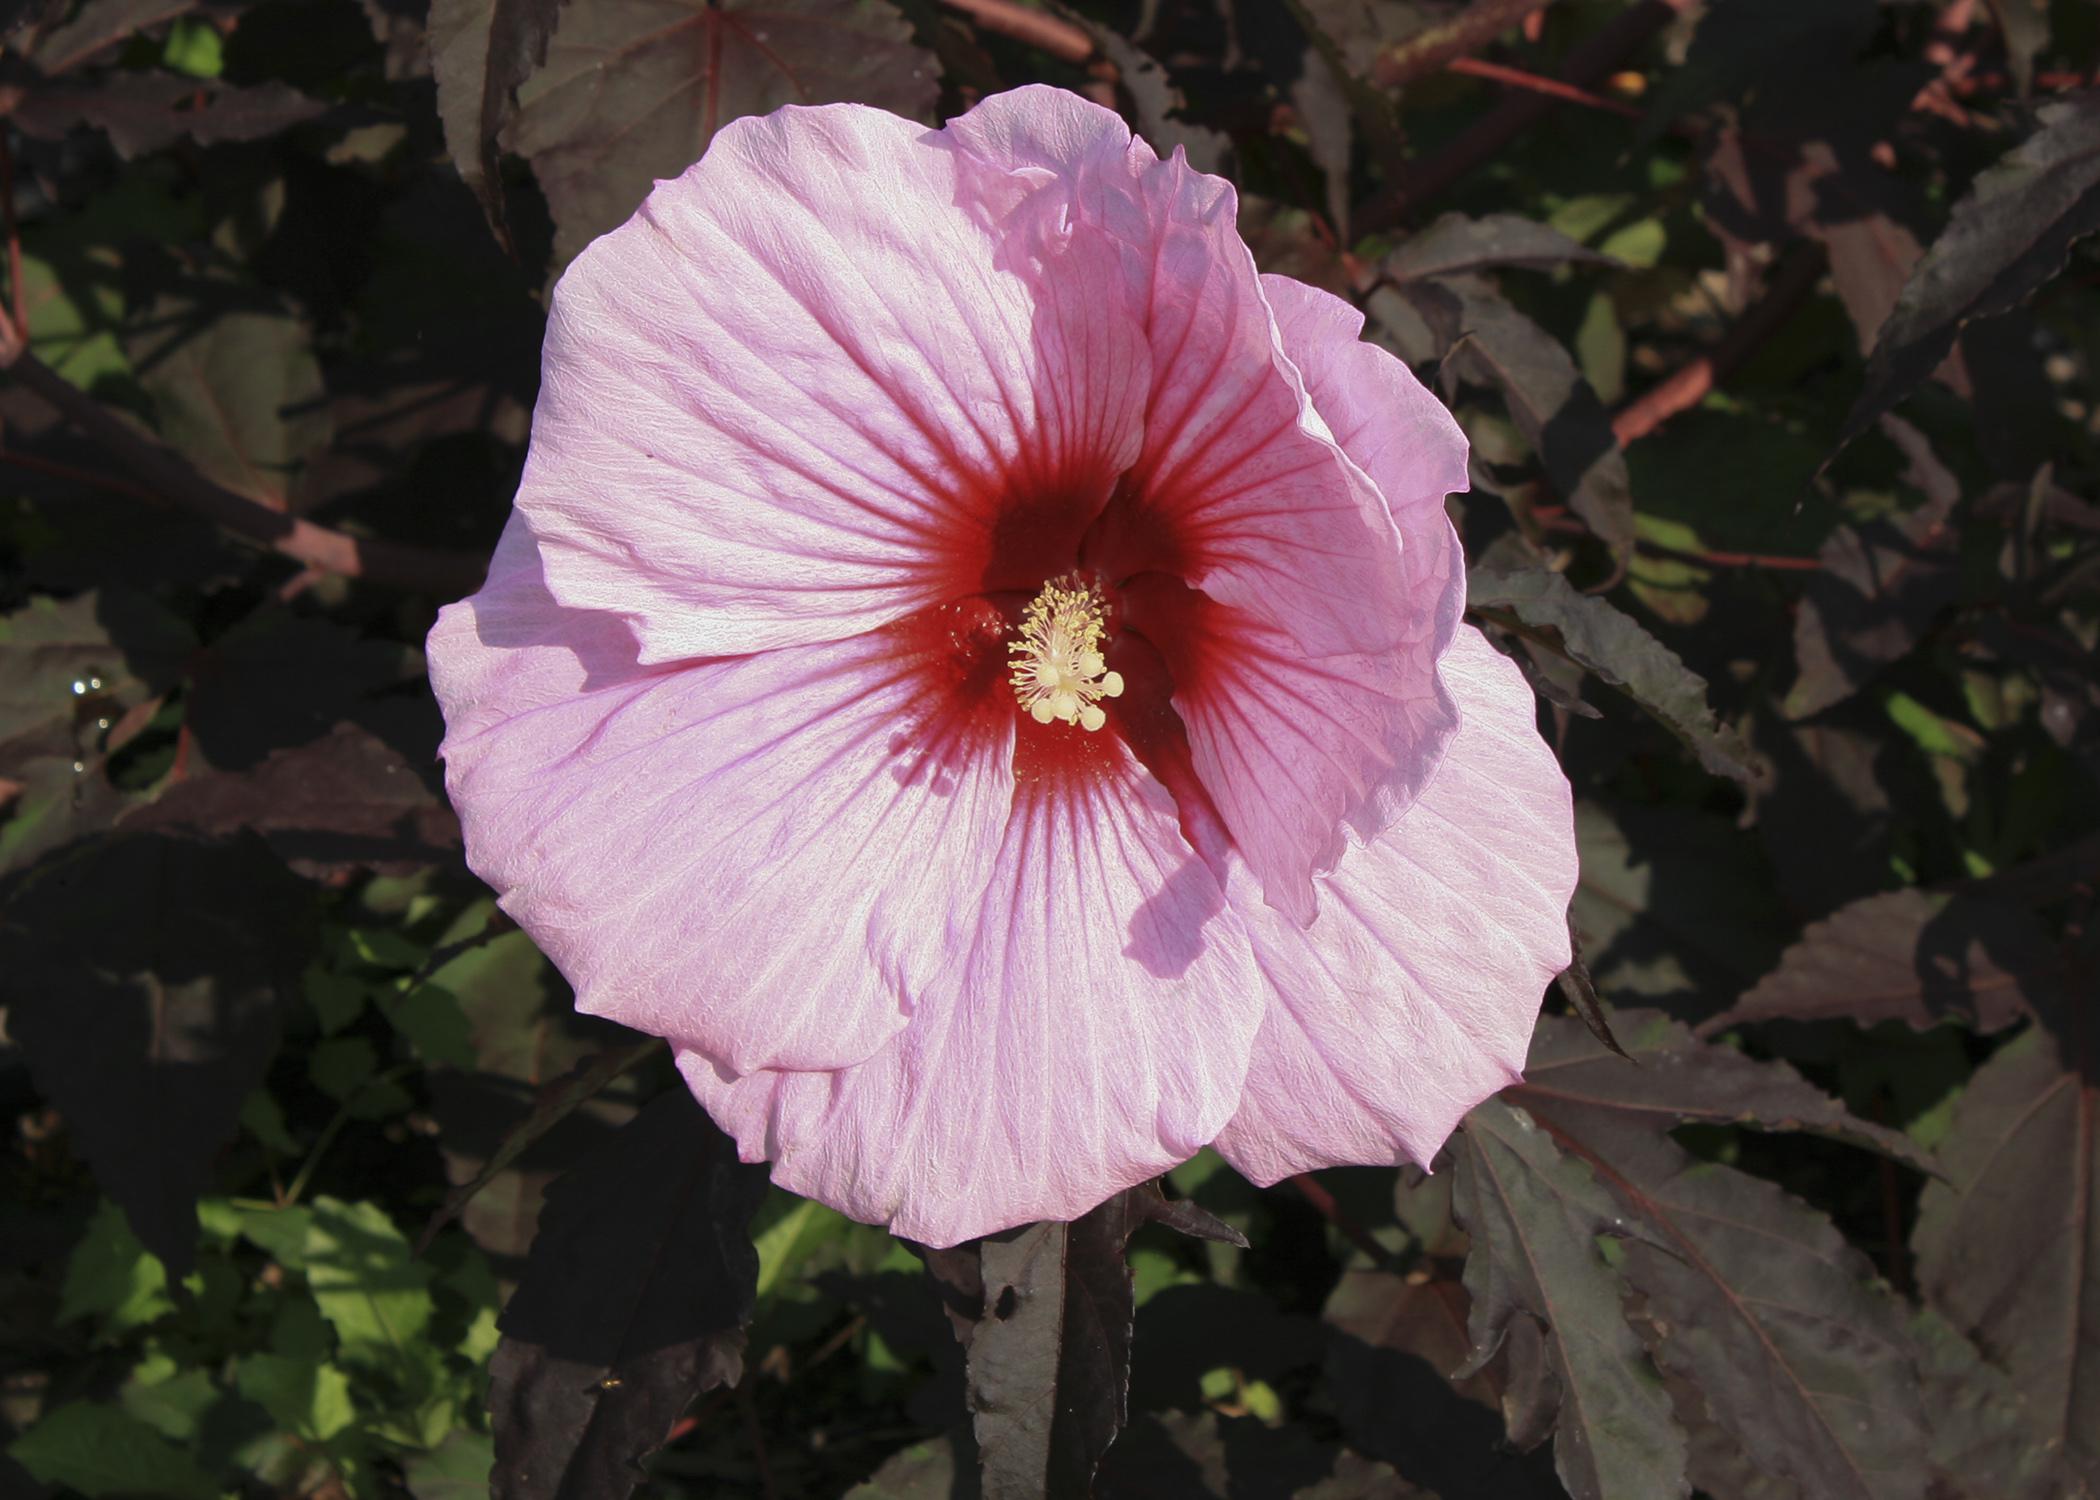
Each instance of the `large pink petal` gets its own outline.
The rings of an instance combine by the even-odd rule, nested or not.
[[[698,165],[656,189],[635,219],[593,244],[567,271],[553,299],[531,450],[518,502],[540,540],[552,592],[566,604],[626,616],[651,662],[837,639],[1003,579],[987,576],[1072,547],[1136,452],[1150,362],[1116,251],[1095,228],[1032,202],[1044,175],[989,165],[943,136],[877,110],[835,105],[731,122]]]
[[[1215,1144],[1240,1171],[1260,1184],[1332,1164],[1428,1163],[1459,1119],[1477,1102],[1519,1077],[1543,989],[1570,958],[1565,916],[1577,872],[1569,786],[1535,727],[1536,704],[1520,672],[1472,629],[1462,627],[1444,662],[1464,719],[1434,778],[1398,824],[1347,857],[1323,883],[1322,915],[1310,931],[1299,931],[1234,888],[1233,901],[1253,937],[1257,959],[1274,989],[1238,1111]]]
[[[1442,504],[1447,490],[1465,488],[1465,439],[1452,418],[1392,355],[1359,341],[1362,315],[1330,295],[1272,275],[1261,282],[1285,353],[1351,463],[1377,486],[1330,492],[1375,507],[1397,538],[1373,547],[1384,566],[1373,580],[1329,568],[1333,600],[1376,623],[1377,649],[1363,650],[1207,588],[1210,602],[1153,584],[1135,590],[1130,620],[1158,646],[1175,678],[1174,705],[1188,726],[1193,765],[1270,903],[1303,926],[1317,909],[1313,875],[1333,869],[1344,848],[1344,825],[1366,838],[1394,822],[1428,781],[1457,725],[1457,709],[1438,676],[1438,660],[1458,627],[1464,601],[1462,556]]]
[[[1456,717],[1433,672],[1417,674],[1394,651],[1308,655],[1298,640],[1255,611],[1224,605],[1170,580],[1135,580],[1124,594],[1129,625],[1155,644],[1173,679],[1172,703],[1187,731],[1191,765],[1267,901],[1302,927],[1315,919],[1317,874],[1333,869],[1345,849],[1344,825],[1403,784],[1412,790],[1433,766]]]
[[[1195,171],[1179,156],[1163,163],[1114,113],[1063,90],[1032,86],[990,97],[948,127],[962,147],[1009,172],[1037,172],[1080,218],[1097,224],[1122,251],[1135,299],[1143,308],[1153,359],[1142,455],[1124,484],[1133,502],[1107,552],[1130,551],[1130,563],[1162,565],[1215,596],[1276,617],[1309,640],[1374,648],[1388,640],[1389,622],[1365,618],[1364,601],[1391,602],[1398,573],[1388,549],[1365,545],[1394,535],[1373,474],[1367,480],[1349,443],[1340,441],[1302,354],[1311,353],[1328,386],[1360,373],[1351,345],[1392,364],[1390,356],[1357,344],[1363,318],[1346,328],[1291,293],[1298,283],[1259,275],[1236,229],[1237,197],[1228,181]],[[1464,440],[1446,413],[1442,427],[1457,443],[1421,459],[1416,479],[1440,478],[1456,453],[1455,489],[1464,489]],[[1367,421],[1388,388],[1382,383],[1356,403]],[[1415,398],[1437,405],[1400,366]]]
[[[1260,614],[1316,655],[1381,650],[1391,644],[1406,605],[1395,528],[1374,485],[1337,445],[1286,352],[1251,256],[1236,232],[1236,195],[1225,180],[1197,172],[1178,154],[1140,169],[1128,195],[1150,219],[1144,278],[1151,375],[1142,454],[1123,480],[1099,554],[1118,575],[1149,569],[1172,573],[1224,603]]]
[[[918,997],[909,1027],[881,1052],[839,1073],[764,1072],[743,1077],[692,1048],[679,1061],[692,1088],[749,1160],[773,1159],[776,1183],[909,1238],[940,1247],[1036,1219],[1073,1219],[1115,1192],[1178,1164],[1208,1142],[1234,1109],[1264,1001],[1245,938],[1211,873],[1179,834],[1173,800],[1124,756],[1108,774],[1073,782],[1023,783],[974,934],[951,972]]]
[[[1427,780],[1457,724],[1457,710],[1433,669],[1459,628],[1465,601],[1464,558],[1445,508],[1446,497],[1469,489],[1467,439],[1450,411],[1390,352],[1360,339],[1365,316],[1349,302],[1290,278],[1265,274],[1262,285],[1276,316],[1285,351],[1303,374],[1308,393],[1343,449],[1377,486],[1402,536],[1401,570],[1410,605],[1380,686],[1404,710],[1395,769],[1351,815],[1351,825],[1365,839],[1392,824]]]
[[[546,590],[536,542],[520,514],[513,511],[496,546],[483,587],[474,597],[444,606],[427,642],[427,669],[444,714],[450,747],[461,747],[482,731],[539,708],[564,703],[593,686],[632,678],[646,671],[638,665],[639,643],[618,615],[561,608]]]
[[[469,861],[576,988],[578,1006],[646,1031],[689,1039],[738,1067],[837,1067],[866,1057],[905,1025],[910,1002],[964,940],[997,853],[1012,794],[1012,715],[982,681],[953,690],[938,633],[895,627],[841,642],[667,668],[638,667],[615,646],[606,617],[560,608],[547,593],[523,524],[514,521],[483,593],[446,611],[430,642],[433,677],[448,718],[447,784],[463,824]]]

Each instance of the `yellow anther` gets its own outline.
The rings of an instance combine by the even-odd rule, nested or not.
[[[1096,700],[1121,696],[1125,684],[1119,673],[1108,671],[1100,648],[1104,627],[1104,605],[1097,590],[1070,578],[1048,582],[1024,613],[1018,639],[1010,643],[1011,681],[1020,704],[1038,724],[1060,720],[1092,732],[1103,727],[1107,717]]]

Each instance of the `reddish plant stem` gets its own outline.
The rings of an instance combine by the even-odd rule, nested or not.
[[[22,253],[16,212],[14,159],[11,126],[0,120],[0,215],[4,215],[4,228],[7,246],[9,289],[8,313],[17,336],[26,340],[27,332]]]
[[[1555,96],[1528,90],[1510,95],[1441,151],[1414,164],[1403,179],[1378,192],[1359,209],[1354,221],[1359,232],[1373,232],[1393,226],[1409,216],[1420,203],[1433,198],[1496,156],[1512,140],[1543,118],[1560,100]],[[1691,5],[1692,0],[1643,0],[1569,52],[1560,72],[1559,82],[1578,89],[1591,89],[1613,71],[1622,60]]]
[[[778,1495],[755,1402],[747,1380],[736,1387],[735,1397],[743,1415],[764,1500],[777,1500]]]
[[[1382,88],[1394,88],[1446,69],[1453,61],[1488,44],[1505,31],[1545,8],[1552,0],[1473,0],[1472,4],[1448,21],[1424,29],[1376,58],[1372,64],[1371,83]]]
[[[1726,375],[1734,371],[1790,318],[1821,277],[1825,262],[1822,247],[1806,243],[1789,252],[1771,276],[1764,295],[1744,313],[1712,349],[1689,360],[1614,415],[1612,426],[1618,443],[1622,448],[1656,430],[1673,416],[1701,402]]]
[[[0,370],[31,392],[133,475],[136,485],[119,480],[84,481],[162,500],[203,516],[232,533],[323,571],[452,600],[478,588],[486,563],[477,557],[361,538],[285,514],[213,483],[189,467],[187,463],[56,374],[28,351],[19,333],[11,328],[0,342]],[[22,466],[24,455],[10,451],[5,458]]]
[[[1380,1266],[1391,1266],[1393,1255],[1341,1208],[1331,1193],[1309,1173],[1300,1173],[1289,1179],[1292,1185],[1308,1202],[1358,1249]]]
[[[1067,62],[1082,63],[1094,55],[1094,43],[1084,30],[1058,17],[1005,0],[943,0],[952,8],[968,15],[985,29],[1017,40]]]
[[[1462,57],[1449,62],[1447,71],[1545,95],[1558,100],[1638,120],[1643,113],[1637,107],[1613,100],[1564,82],[1478,58]]]
[[[1649,550],[1711,566],[1754,568],[1788,571],[1820,571],[1823,565],[1820,559],[1812,557],[1687,549],[1649,544]]]
[[[117,476],[100,474],[15,449],[0,449],[0,463],[85,486],[123,495],[149,504],[160,505],[166,503],[159,494]]]
[[[1739,567],[1799,571],[1820,571],[1824,565],[1819,558],[1788,555],[1683,548],[1643,541],[1640,545],[1642,551],[1662,554],[1717,567]],[[1530,516],[1546,530],[1574,534],[1587,534],[1588,528],[1574,518],[1564,505],[1532,506]]]

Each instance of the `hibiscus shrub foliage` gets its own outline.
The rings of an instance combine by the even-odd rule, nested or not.
[[[2076,0],[7,0],[0,11],[0,185],[8,253],[0,347],[0,1071],[8,1131],[0,1241],[0,1490],[57,1496],[985,1496],[2014,1500],[2100,1492],[2100,1030],[2093,901],[2100,878],[2100,255],[2100,10]],[[1524,1078],[1475,1109],[1432,1166],[1330,1169],[1257,1190],[1209,1151],[1078,1220],[930,1250],[781,1191],[706,1120],[659,1042],[574,1013],[563,980],[467,870],[435,761],[440,728],[420,649],[438,607],[475,589],[519,481],[552,280],[734,118],[792,103],[861,101],[934,123],[1028,81],[1075,89],[1239,188],[1240,227],[1261,265],[1342,294],[1456,412],[1472,444],[1471,491],[1449,502],[1470,557],[1468,617],[1523,667],[1577,797],[1579,963],[1546,996]]]

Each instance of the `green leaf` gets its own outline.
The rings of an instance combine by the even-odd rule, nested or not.
[[[305,1439],[324,1442],[356,1421],[347,1374],[331,1364],[261,1352],[242,1357],[238,1369],[238,1387],[242,1395],[262,1406],[282,1428]]]
[[[1600,598],[1577,591],[1559,574],[1540,568],[1511,569],[1484,562],[1468,574],[1468,608],[1489,620],[1559,652],[1626,695],[1690,748],[1707,770],[1752,785],[1763,775],[1748,746],[1734,730],[1718,722],[1707,700],[1707,684],[1679,658],[1631,618]]]
[[[207,79],[217,78],[223,70],[223,47],[220,32],[208,22],[183,16],[171,26],[163,48],[162,61],[164,66],[194,78]]]
[[[307,1206],[273,1207],[266,1205],[237,1203],[235,1207],[240,1217],[241,1233],[271,1256],[273,1260],[289,1269],[303,1271],[306,1265],[306,1248],[313,1221],[313,1210]]]
[[[71,384],[92,391],[104,379],[122,379],[131,375],[131,365],[116,331],[124,307],[120,290],[89,285],[76,291],[61,280],[54,267],[41,258],[24,255],[22,282],[23,301],[29,327],[31,351]]]
[[[429,1063],[458,1067],[472,1067],[475,1060],[470,1025],[455,996],[438,985],[419,985],[405,992],[382,992],[378,997],[379,1008],[396,1030],[414,1047],[420,1058]]]
[[[1598,1236],[1627,1233],[1623,1212],[1583,1163],[1562,1155],[1522,1111],[1491,1099],[1470,1113],[1456,1144],[1454,1212],[1472,1239],[1464,1276],[1471,1304],[1472,1368],[1484,1366],[1502,1344],[1511,1321],[1523,1316],[1537,1321],[1547,1353],[1547,1378],[1504,1399],[1510,1431],[1518,1442],[1554,1431],[1557,1469],[1573,1500],[1654,1500],[1688,1494],[1685,1435],[1672,1414],[1670,1399],[1621,1308],[1625,1285],[1598,1252]]]
[[[70,1487],[89,1497],[150,1495],[171,1500],[214,1500],[219,1488],[184,1451],[143,1421],[116,1407],[75,1401],[52,1411],[8,1448],[9,1455],[43,1483]]]
[[[174,685],[196,641],[188,626],[141,594],[114,589],[80,594],[65,601],[38,598],[0,620],[0,772],[31,753],[77,755],[90,742],[81,734],[95,715],[118,713]]]
[[[429,1075],[432,1109],[442,1128],[440,1142],[454,1187],[431,1221],[439,1225],[456,1215],[479,1245],[498,1257],[523,1256],[533,1241],[546,1184],[632,1113],[631,1097],[617,1098],[612,1083],[657,1048],[639,1043],[626,1029],[576,1014],[560,979],[524,932],[510,931],[457,954],[428,975],[427,985],[451,993],[467,1020],[476,1062],[473,1072],[438,1070]]]
[[[784,104],[808,105],[850,100],[914,117],[929,111],[938,89],[939,65],[911,42],[911,28],[885,0],[634,0],[622,5],[571,5],[563,11],[543,66],[522,88],[508,144],[529,158],[555,218],[557,259],[566,263],[590,240],[621,223],[640,205],[655,179],[675,177],[704,155],[717,130],[738,116],[764,114]]]
[[[775,1220],[753,1234],[753,1243],[760,1259],[754,1294],[761,1303],[796,1270],[803,1259],[813,1250],[840,1234],[849,1222],[833,1210],[812,1200],[796,1198]]]
[[[484,1500],[490,1493],[490,1478],[494,1460],[493,1441],[487,1433],[462,1430],[450,1433],[440,1445],[429,1451],[408,1456],[402,1463],[408,1488],[416,1500]]]
[[[321,1314],[334,1327],[345,1362],[398,1372],[417,1366],[425,1352],[422,1337],[432,1314],[431,1267],[412,1256],[409,1243],[378,1204],[321,1197],[314,1200],[303,1252],[308,1280]]]
[[[163,1435],[195,1451],[195,1444],[211,1413],[226,1397],[210,1371],[197,1368],[181,1369],[170,1355],[155,1353],[138,1362],[117,1394],[126,1413],[144,1422]]]
[[[1582,800],[1574,811],[1581,870],[1571,909],[1587,964],[1601,993],[1685,1006],[1712,1005],[1712,997],[1741,994],[1772,968],[1794,931],[1795,920],[1774,892],[1775,877],[1754,835],[1715,813],[1679,806],[1643,806],[1619,801],[1609,813],[1597,802]]]
[[[168,1293],[165,1268],[135,1236],[121,1209],[105,1198],[98,1205],[68,1263],[57,1315],[60,1324],[91,1316],[98,1318],[106,1333],[116,1333],[152,1322],[175,1307]]]

